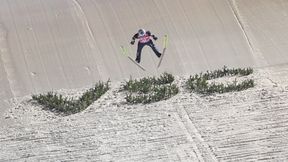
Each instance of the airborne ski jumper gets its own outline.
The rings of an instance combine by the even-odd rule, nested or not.
[[[152,35],[150,31],[146,31],[143,29],[139,29],[137,33],[132,37],[131,44],[134,45],[136,39],[139,39],[137,49],[136,57],[135,61],[138,63],[140,63],[141,59],[141,52],[144,46],[149,45],[147,46],[151,47],[154,52],[159,58],[161,57],[161,53],[159,51],[155,46],[151,38],[153,38],[155,40],[159,39],[154,35]]]

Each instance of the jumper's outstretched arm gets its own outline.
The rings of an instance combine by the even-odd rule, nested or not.
[[[135,41],[138,37],[138,33],[136,34],[132,37],[132,39],[130,43],[133,45],[135,42]]]
[[[148,31],[146,32],[148,36],[153,36],[151,37],[155,40],[159,39],[153,34],[152,35],[150,31]]]

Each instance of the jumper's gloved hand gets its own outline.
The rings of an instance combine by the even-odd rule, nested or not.
[[[153,35],[154,36],[152,36],[155,41],[158,39],[157,37]]]
[[[133,40],[129,43],[132,45],[134,45],[135,41],[136,40]]]

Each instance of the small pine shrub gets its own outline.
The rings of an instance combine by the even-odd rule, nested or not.
[[[67,114],[65,115],[73,114],[77,113],[85,109],[109,90],[109,81],[105,83],[100,82],[96,84],[94,88],[92,88],[87,91],[77,100],[71,99],[66,98],[68,97],[64,97],[53,92],[48,92],[47,94],[33,95],[32,96],[32,100],[36,101],[39,104],[44,106],[44,109],[46,109],[60,113]]]
[[[225,66],[221,69],[212,71],[207,71],[207,72],[203,74],[204,73],[200,73],[200,77],[202,77],[207,80],[209,80],[223,77],[228,76],[234,76],[238,75],[241,76],[245,76],[249,75],[253,73],[253,69],[251,68],[240,68],[234,69],[236,68],[228,69],[227,66]]]
[[[148,77],[142,78],[138,80],[134,80],[130,78],[128,82],[127,80],[124,85],[122,85],[121,91],[128,91],[132,93],[139,92],[137,93],[142,93],[146,94],[151,91],[152,88],[158,85],[171,84],[174,80],[174,76],[171,74],[167,73],[163,73],[163,74],[159,76],[159,78],[152,77]]]
[[[254,80],[250,79],[244,81],[238,84],[236,80],[233,83],[225,85],[223,84],[219,84],[211,83],[213,84],[208,84],[208,80],[214,79],[226,76],[233,76],[237,75],[241,76],[245,76],[249,75],[253,73],[253,69],[252,68],[248,68],[240,69],[241,68],[235,69],[228,69],[225,65],[224,68],[219,70],[212,71],[208,71],[205,73],[195,74],[197,75],[192,76],[187,80],[186,85],[188,89],[197,93],[203,94],[207,94],[208,95],[214,93],[223,93],[235,91],[241,91],[255,86]]]
[[[179,91],[178,87],[174,84],[171,83],[174,81],[174,76],[170,74],[166,73],[163,73],[163,74],[158,77],[160,78],[150,77],[142,78],[137,80],[133,80],[131,79],[128,81],[123,85],[122,86],[121,91],[127,91],[126,96],[125,98],[128,103],[135,104],[141,103],[146,104],[154,102],[156,102],[170,98],[178,93]]]
[[[164,84],[170,84],[175,80],[173,75],[165,72],[166,73],[164,73],[161,75],[160,76],[157,80],[157,84],[159,85]]]

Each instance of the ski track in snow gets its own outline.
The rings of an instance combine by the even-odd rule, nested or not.
[[[9,56],[10,58],[8,51],[9,51],[7,39],[7,31],[1,23],[0,26],[0,61],[1,61],[6,75],[5,75],[7,79],[9,84],[8,87],[10,91],[11,92],[13,97],[15,97],[17,96],[15,88],[13,88],[14,83],[15,84],[13,80],[14,77],[13,76],[14,72],[12,67],[9,67],[9,65],[12,65],[8,58]],[[1,77],[3,77],[2,75]]]
[[[253,35],[250,31],[249,33],[249,27],[247,23],[245,21],[245,17],[244,19],[242,15],[241,17],[241,13],[239,9],[238,8],[237,4],[237,0],[228,0],[233,14],[234,14],[235,20],[236,20],[238,24],[240,29],[241,29],[246,40],[248,45],[249,45],[250,50],[254,57],[255,61],[257,67],[263,67],[268,65],[268,64],[264,57],[259,48],[257,48],[256,43],[256,42],[251,41],[256,39],[252,39]]]
[[[77,0],[73,0],[71,1],[75,7],[75,10],[74,10],[79,17],[79,20],[81,20],[84,28],[85,34],[89,43],[89,44],[91,48],[94,52],[99,52],[97,49],[97,44],[94,36],[90,26],[89,23],[89,22],[80,4]],[[99,80],[106,80],[108,77],[109,79],[108,74],[104,68],[105,66],[103,65],[104,61],[103,61],[102,57],[98,57],[97,59],[93,59],[97,61],[97,63],[96,63],[98,71],[101,76],[101,79]],[[94,54],[95,56],[95,53]]]
[[[254,57],[254,61],[257,69],[258,68],[261,69],[263,72],[261,74],[263,78],[267,78],[269,80],[273,83],[273,80],[270,78],[268,78],[269,76],[272,72],[269,68],[264,68],[262,67],[266,67],[269,65],[263,54],[259,48],[257,48],[256,41],[256,40],[253,35],[252,32],[249,32],[249,26],[246,22],[244,17],[242,16],[240,11],[238,8],[237,0],[228,0],[230,6],[233,14],[234,14],[235,20],[236,20],[238,24],[240,29],[241,29],[249,47],[252,55]]]

